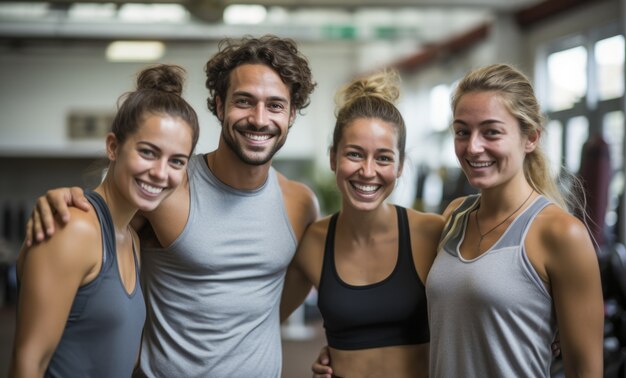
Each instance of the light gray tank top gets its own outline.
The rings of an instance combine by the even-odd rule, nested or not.
[[[539,212],[551,203],[541,195],[516,218],[497,242],[481,256],[471,260],[463,259],[458,250],[463,240],[469,215],[478,203],[478,196],[469,196],[455,212],[451,221],[444,232],[449,238],[438,254],[428,276],[426,287],[431,333],[430,356],[430,376],[438,378],[445,377],[455,378],[514,377],[548,377],[552,358],[551,347],[556,331],[556,322],[551,296],[528,258],[524,246],[525,237],[532,222]]]
[[[159,377],[280,377],[282,361],[279,319],[279,304],[286,268],[293,256],[297,243],[286,212],[276,172],[271,168],[266,183],[260,188],[250,191],[236,190],[220,182],[209,170],[203,155],[194,155],[190,161],[188,169],[190,185],[190,212],[184,230],[169,248],[142,250],[142,276],[148,311],[140,361],[143,375]]]

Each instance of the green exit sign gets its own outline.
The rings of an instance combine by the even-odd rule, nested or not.
[[[399,37],[401,33],[399,29],[395,27],[385,26],[380,26],[382,27],[377,27],[374,29],[374,33],[377,38],[384,39],[391,39]]]
[[[322,28],[323,33],[327,38],[334,39],[356,39],[357,35],[357,27],[350,25],[327,25]]]
[[[371,26],[366,28],[343,24],[344,25],[324,25],[321,30],[324,37],[330,39],[352,40],[357,39],[368,39],[391,40],[405,38],[417,38],[419,35],[419,31],[414,27],[391,26],[387,25]]]

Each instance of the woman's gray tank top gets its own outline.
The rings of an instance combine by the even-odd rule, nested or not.
[[[527,256],[524,245],[524,240],[532,222],[540,211],[551,203],[541,195],[514,220],[497,242],[487,251],[475,259],[467,260],[460,255],[459,248],[463,240],[469,215],[475,209],[479,196],[469,196],[454,213],[444,234],[450,236],[439,252],[428,276],[426,287],[431,331],[430,358],[430,377],[463,377],[467,378],[504,377],[548,377],[552,358],[551,347],[556,331],[556,322],[551,296]]]
[[[108,207],[102,197],[97,192],[85,192],[86,196],[96,211],[101,227],[103,250],[103,260],[100,274],[92,281],[79,288],[74,300],[61,340],[57,347],[46,372],[46,377],[80,378],[89,377],[130,377],[136,363],[146,311],[138,273],[137,255],[134,259],[137,274],[135,287],[132,293],[128,294],[120,277],[116,253],[115,232]]]

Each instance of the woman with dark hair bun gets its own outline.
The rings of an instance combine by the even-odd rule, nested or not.
[[[105,178],[96,188],[86,194],[92,208],[87,212],[71,208],[72,218],[67,224],[57,223],[55,235],[41,243],[21,250],[16,264],[20,286],[14,347],[10,370],[10,377],[130,377],[136,362],[146,313],[143,295],[139,282],[139,238],[129,225],[137,211],[153,211],[183,180],[189,158],[198,139],[199,129],[196,113],[181,96],[185,71],[177,66],[160,65],[145,69],[138,76],[136,90],[123,96],[110,133],[106,136],[106,152],[109,162]]]

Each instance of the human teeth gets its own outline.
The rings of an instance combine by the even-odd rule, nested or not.
[[[377,190],[380,186],[378,185],[365,185],[353,183],[354,187],[359,190],[365,192],[373,192]]]
[[[482,168],[490,166],[494,163],[492,162],[474,162],[468,161],[469,165],[475,168]]]
[[[155,194],[162,192],[163,188],[157,187],[152,186],[142,182],[141,181],[140,185],[142,188],[150,193]]]
[[[245,134],[246,138],[251,139],[257,141],[263,141],[268,139],[272,136],[265,134],[260,134],[262,135],[256,134],[249,134],[247,133]]]

